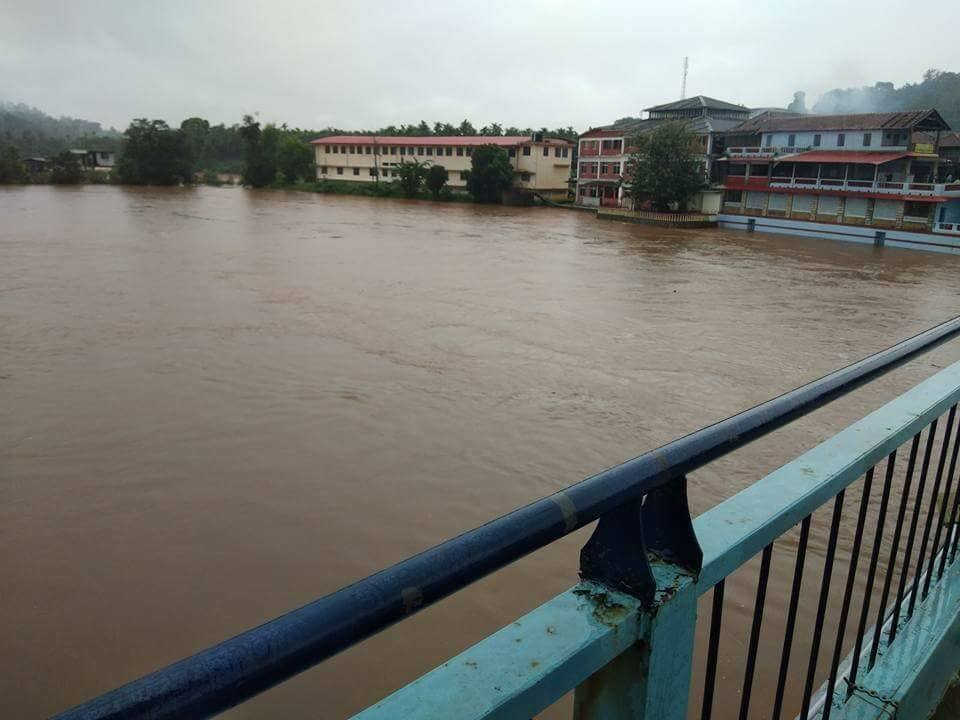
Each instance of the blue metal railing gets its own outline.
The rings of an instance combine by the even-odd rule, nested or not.
[[[651,602],[657,587],[645,555],[638,558],[634,547],[617,559],[609,553],[615,543],[607,541],[646,526],[636,539],[675,557],[678,564],[699,572],[701,556],[691,529],[682,480],[687,473],[814,410],[960,334],[960,316],[808,384],[591,477],[461,535],[271,621],[58,715],[71,720],[101,718],[180,718],[208,716],[227,709],[283,681],[504,566],[596,520],[602,520],[582,556],[583,575]]]

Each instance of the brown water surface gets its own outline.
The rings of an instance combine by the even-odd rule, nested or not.
[[[248,628],[519,505],[868,354],[957,313],[959,257],[802,239],[707,230],[683,231],[602,222],[585,213],[205,188],[158,190],[32,187],[0,190],[0,716],[15,718],[48,715]],[[357,711],[574,583],[583,530],[234,711],[232,717],[334,718]],[[693,475],[694,510],[700,513],[960,356],[958,343],[936,351],[855,394]],[[756,574],[728,583],[728,659],[721,664],[721,717],[734,716]],[[777,658],[793,555],[775,551],[763,657]],[[762,660],[754,690],[769,695],[777,665]],[[825,533],[817,523],[810,552],[822,557]]]

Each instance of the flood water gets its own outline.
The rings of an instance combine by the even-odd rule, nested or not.
[[[207,188],[158,190],[32,187],[0,190],[0,717],[25,718],[51,714],[242,631],[531,500],[871,353],[958,313],[960,257],[719,230],[682,231],[603,222],[587,213]],[[573,584],[585,529],[231,712],[231,718],[337,718],[357,711]],[[937,350],[843,400],[692,475],[693,511],[700,513],[960,357],[960,342]],[[756,580],[755,571],[728,583],[724,651],[716,716],[734,716]],[[755,693],[772,693],[793,557],[776,550]],[[807,558],[823,554],[824,531],[817,523]],[[701,604],[701,635],[710,606]],[[545,716],[568,716],[564,705]]]

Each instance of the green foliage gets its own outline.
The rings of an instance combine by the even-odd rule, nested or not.
[[[50,182],[54,184],[81,184],[85,179],[85,174],[77,157],[68,151],[63,151],[54,158],[50,175]]]
[[[315,155],[312,147],[292,133],[287,133],[281,138],[277,155],[277,166],[283,178],[286,183],[294,183],[300,180],[306,181],[314,179],[316,175]]]
[[[492,123],[491,125],[485,126],[480,129],[480,135],[485,136],[499,136],[503,135],[503,133],[501,125],[497,123]]]
[[[659,211],[668,211],[675,204],[680,212],[686,212],[690,197],[704,185],[704,169],[695,135],[681,123],[668,123],[633,139],[634,152],[625,172],[636,204],[649,197]]]
[[[434,199],[439,199],[442,190],[445,188],[449,178],[448,171],[443,167],[439,165],[432,165],[427,171],[425,180],[427,188]]]
[[[91,169],[83,171],[83,183],[95,185],[101,185],[112,184],[115,180],[112,172],[100,171]]]
[[[513,171],[506,149],[493,145],[484,145],[474,149],[471,158],[471,168],[467,180],[467,189],[476,201],[487,203],[501,201],[502,193],[512,187],[513,181]]]
[[[19,184],[26,183],[28,179],[26,168],[20,160],[18,151],[16,147],[11,145],[5,148],[0,157],[0,184]]]
[[[428,173],[428,163],[422,162],[415,160],[403,160],[393,168],[394,175],[398,178],[397,183],[402,194],[408,197],[416,197]]]
[[[877,112],[891,112],[935,107],[952,128],[960,127],[960,73],[932,69],[925,72],[921,83],[908,83],[897,89],[892,82],[878,82],[871,86],[856,88],[834,89],[821,96],[813,108],[814,113],[835,114]]]
[[[124,134],[125,138],[121,157],[116,166],[116,173],[120,184],[137,185],[175,185],[181,183],[188,184],[192,182],[192,163],[187,135],[180,129],[171,129],[163,120],[134,119]]]
[[[243,159],[242,174],[244,184],[254,187],[264,187],[270,185],[276,180],[277,170],[277,158],[282,132],[273,125],[267,125],[262,131],[259,124],[252,116],[246,115],[243,119],[243,124],[239,130],[243,143]]]

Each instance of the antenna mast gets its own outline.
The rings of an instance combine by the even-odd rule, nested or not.
[[[682,76],[681,95],[681,99],[685,99],[686,95],[686,90],[688,70],[688,56],[684,56],[682,66]]]

